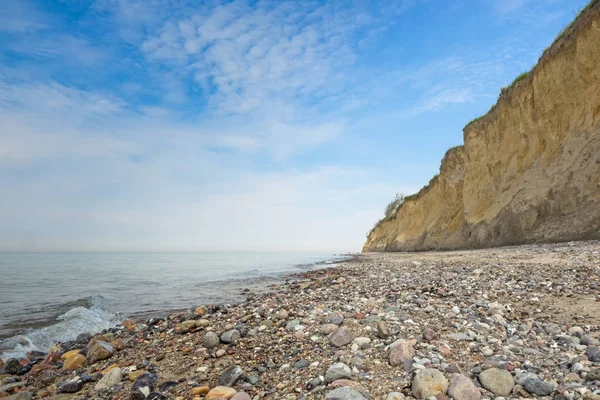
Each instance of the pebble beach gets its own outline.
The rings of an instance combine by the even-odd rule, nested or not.
[[[125,320],[110,330],[81,335],[75,340],[56,344],[48,353],[32,352],[24,358],[0,361],[0,399],[132,399],[238,400],[261,399],[395,400],[403,398],[472,400],[487,399],[600,399],[600,241],[542,244],[469,251],[362,254],[328,268],[290,275],[285,281],[258,293],[243,289],[247,299],[239,304],[191,305],[188,311],[141,321]]]

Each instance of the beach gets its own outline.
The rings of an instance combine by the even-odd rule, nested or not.
[[[5,360],[0,371],[0,395],[13,399],[41,398],[140,399],[354,399],[451,398],[462,400],[521,398],[600,399],[600,241],[540,244],[491,249],[444,252],[361,254],[327,268],[296,273],[260,292],[245,291],[246,300],[236,304],[190,304],[189,311],[172,313],[166,318],[122,321],[117,327],[55,345],[48,354],[34,352],[22,359]]]

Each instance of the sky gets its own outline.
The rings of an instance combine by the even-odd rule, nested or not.
[[[163,0],[22,0],[0,2],[0,251],[238,251],[359,252],[367,233],[397,193],[415,194],[437,171],[446,149],[462,143],[462,127],[494,105],[501,88],[534,65],[544,50],[588,0],[215,0],[201,1]]]

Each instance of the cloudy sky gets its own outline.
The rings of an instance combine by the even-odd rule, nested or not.
[[[462,126],[491,107],[503,86],[534,65],[543,50],[584,5],[587,0],[206,0],[20,0],[0,2],[0,250],[153,251],[359,251],[367,233],[396,193],[414,194],[438,171],[440,159],[449,147],[462,143]]]

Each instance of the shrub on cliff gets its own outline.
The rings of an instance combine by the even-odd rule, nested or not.
[[[397,193],[395,199],[389,203],[386,207],[385,212],[385,218],[388,218],[392,216],[398,211],[399,207],[403,204],[404,200],[404,195],[400,193]]]

